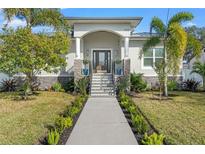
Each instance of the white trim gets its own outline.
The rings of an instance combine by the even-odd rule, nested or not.
[[[152,48],[152,50],[153,56],[151,57],[145,57],[148,58],[152,58],[153,60],[153,66],[155,63],[156,58],[164,58],[162,57],[156,57],[155,54],[155,50],[161,48],[159,49],[163,49],[163,47],[156,47]],[[154,68],[149,66],[144,66],[144,54],[142,54],[141,67],[141,69],[148,70],[154,70]]]
[[[159,75],[145,75],[143,74],[144,77],[157,77]],[[175,75],[176,78],[177,77],[183,77],[183,75]],[[168,77],[170,77],[175,76],[173,75],[168,75]]]
[[[74,75],[59,75],[55,74],[57,75],[34,75],[37,77],[74,77]],[[26,75],[14,75],[14,77],[26,77]]]
[[[111,55],[111,60],[110,58],[111,62],[111,70],[110,70],[112,73],[112,62],[113,56],[112,55],[113,49],[111,48],[91,48],[91,68],[92,70],[91,70],[93,74],[93,52],[95,50],[109,50]]]

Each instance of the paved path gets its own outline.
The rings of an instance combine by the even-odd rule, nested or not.
[[[66,144],[70,144],[74,145],[76,144],[85,145],[83,144],[89,145],[93,144],[114,145],[119,144],[121,145],[126,144],[124,145],[133,144],[138,144],[133,133],[132,132],[130,127],[118,103],[116,98],[112,97],[107,98],[99,97],[90,97],[87,102],[73,130]]]

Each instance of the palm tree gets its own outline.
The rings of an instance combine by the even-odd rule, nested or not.
[[[190,73],[197,73],[202,76],[203,82],[203,90],[205,90],[205,63],[197,62],[195,62],[192,68],[192,72]]]
[[[15,17],[21,20],[25,20],[26,21],[26,25],[29,29],[30,28],[38,26],[47,26],[52,27],[56,30],[64,30],[68,31],[69,29],[68,22],[61,13],[60,10],[61,9],[57,9],[39,8],[5,8],[7,9],[3,9],[5,19],[9,22],[4,26],[7,26],[10,21]]]
[[[181,12],[176,14],[169,19],[165,25],[162,20],[157,17],[153,17],[150,27],[150,33],[152,34],[153,30],[158,34],[156,35],[151,35],[151,36],[145,43],[143,47],[143,52],[144,52],[160,43],[163,43],[164,49],[164,53],[163,60],[165,65],[164,66],[163,71],[165,75],[165,77],[163,87],[163,94],[164,96],[168,96],[167,85],[167,79],[168,73],[175,75],[178,73],[181,62],[181,60],[183,57],[186,49],[187,43],[187,34],[185,30],[181,25],[183,22],[188,21],[193,19],[193,15],[191,13],[185,12]]]

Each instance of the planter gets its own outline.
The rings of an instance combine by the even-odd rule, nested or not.
[[[89,69],[85,68],[83,69],[82,70],[82,74],[86,76],[90,75],[89,74]]]

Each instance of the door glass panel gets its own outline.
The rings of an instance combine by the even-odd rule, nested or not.
[[[110,51],[102,50],[98,50],[100,51],[94,51],[93,54],[93,66],[94,72],[106,71],[106,72],[110,73],[111,61],[111,55]]]

